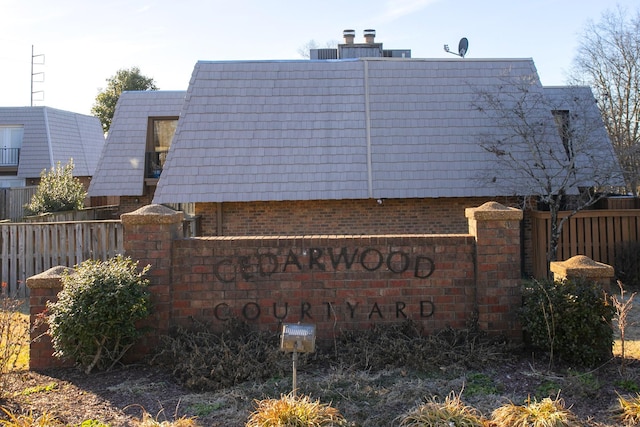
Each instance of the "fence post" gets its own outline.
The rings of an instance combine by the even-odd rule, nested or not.
[[[4,188],[0,188],[0,220],[8,219],[7,218],[7,193],[8,189]]]
[[[26,283],[30,293],[29,297],[30,313],[30,353],[29,368],[34,370],[65,366],[73,366],[73,361],[66,361],[53,357],[53,348],[50,336],[46,334],[48,327],[45,321],[46,305],[48,301],[55,302],[58,294],[62,289],[62,276],[65,270],[70,268],[63,266],[55,266],[37,275],[27,278]]]
[[[153,332],[131,351],[131,358],[136,358],[136,354],[141,355],[147,354],[156,346],[159,335],[168,334],[171,314],[171,284],[172,245],[174,240],[182,237],[182,228],[183,214],[161,205],[147,205],[133,212],[120,215],[123,226],[124,244],[125,255],[138,262],[141,268],[147,265],[151,266],[148,275],[150,282],[149,289],[151,293],[152,309],[151,318],[144,322],[144,326],[149,326],[153,328]]]
[[[554,280],[561,281],[561,280],[581,277],[599,284],[607,293],[611,293],[611,281],[615,274],[614,268],[607,264],[597,262],[584,255],[577,255],[565,261],[550,263],[550,269],[554,276]]]
[[[477,320],[479,329],[494,335],[503,335],[516,340],[521,340],[521,327],[517,319],[516,312],[521,300],[520,291],[521,267],[520,223],[524,213],[518,209],[506,207],[496,202],[488,202],[479,207],[465,209],[465,215],[468,219],[469,233],[475,236],[476,249],[476,258],[475,263]]]

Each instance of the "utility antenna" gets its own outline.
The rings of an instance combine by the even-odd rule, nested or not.
[[[44,83],[44,72],[42,71],[34,72],[34,66],[40,66],[45,64],[45,54],[34,54],[34,47],[32,44],[31,61],[31,93],[30,97],[31,101],[31,106],[34,107],[34,101],[44,101],[44,90],[34,90],[34,83]],[[42,94],[41,99],[34,99],[36,94]]]
[[[459,42],[458,49],[458,53],[457,53],[450,51],[449,45],[447,44],[444,45],[444,50],[447,52],[461,57],[464,58],[468,50],[468,39],[464,36]]]

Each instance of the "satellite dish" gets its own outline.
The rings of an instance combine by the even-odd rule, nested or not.
[[[444,44],[444,50],[447,52],[461,57],[464,58],[468,50],[468,39],[464,36],[459,42],[458,49],[458,53],[456,54],[455,52],[451,52],[448,44]]]
[[[468,39],[465,37],[463,37],[460,41],[458,47],[459,56],[464,58],[468,49]]]

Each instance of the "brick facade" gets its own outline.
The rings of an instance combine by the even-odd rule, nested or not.
[[[474,258],[472,237],[467,235],[441,236],[411,235],[377,235],[373,236],[287,236],[252,239],[207,238],[178,240],[174,244],[172,300],[173,306],[171,317],[174,323],[188,326],[194,318],[221,328],[226,318],[236,318],[277,333],[280,323],[310,322],[316,324],[319,338],[329,338],[341,330],[366,328],[375,323],[396,322],[409,318],[421,323],[429,333],[449,327],[461,329],[467,325],[469,313],[473,313]]]
[[[198,218],[201,236],[289,235],[321,234],[338,235],[401,234],[437,234],[466,233],[468,227],[464,208],[481,205],[489,200],[485,198],[423,198],[419,199],[385,199],[380,206],[376,200],[286,201],[221,203],[197,203],[195,214]],[[525,209],[522,234],[523,272],[529,277],[533,270],[532,264],[531,223]],[[132,212],[152,203],[152,193],[144,196],[119,196],[118,215]],[[521,201],[516,198],[502,198],[498,201],[505,206],[520,207]]]
[[[29,360],[30,368],[35,370],[54,367],[69,366],[73,365],[71,362],[58,359],[53,356],[54,351],[50,337],[46,334],[47,330],[47,326],[44,322],[43,314],[46,313],[46,305],[48,301],[56,301],[58,292],[62,289],[61,276],[66,267],[59,266],[27,279],[27,285],[30,291],[29,297],[30,317],[30,355]]]
[[[142,196],[119,196],[119,215],[132,212],[140,208],[152,204],[153,194],[146,194]]]
[[[467,221],[465,217],[465,207],[478,206],[490,200],[485,198],[418,198],[414,199],[383,199],[380,204],[376,199],[352,200],[271,201],[266,202],[218,203],[196,203],[196,213],[201,219],[202,231],[204,236],[281,235],[323,235],[422,234],[446,234],[467,232]],[[504,205],[515,206],[516,200],[499,200]]]
[[[411,319],[422,324],[428,333],[449,327],[457,328],[476,327],[490,334],[519,339],[520,329],[516,319],[516,311],[519,304],[518,285],[520,278],[520,231],[521,211],[494,203],[486,203],[480,207],[464,211],[468,221],[468,232],[448,235],[411,234],[269,236],[180,238],[182,214],[158,205],[148,206],[123,216],[126,255],[143,265],[151,264],[150,277],[154,316],[146,323],[157,332],[136,348],[138,356],[147,353],[155,344],[158,335],[166,333],[172,325],[188,325],[194,320],[204,321],[214,329],[221,327],[227,318],[238,317],[256,328],[277,332],[282,322],[303,322],[316,324],[320,340],[330,338],[342,330],[367,328],[375,323],[394,322]],[[31,288],[32,320],[56,292],[52,287],[46,292]],[[45,344],[32,347],[32,365],[39,368],[47,366],[51,358]]]

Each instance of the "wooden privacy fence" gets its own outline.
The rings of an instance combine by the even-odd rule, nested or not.
[[[5,219],[9,219],[13,221],[16,221],[20,219],[24,216],[24,206],[30,203],[32,197],[35,193],[37,189],[36,185],[31,187],[7,188],[0,189],[0,220]]]
[[[591,210],[579,212],[565,222],[559,242],[557,256],[557,260],[566,260],[576,255],[584,255],[596,261],[614,266],[621,243],[640,241],[640,210],[633,209],[615,210],[605,209],[607,210]],[[545,278],[547,270],[546,259],[550,229],[550,212],[532,211],[532,249],[533,275],[537,278]],[[560,212],[560,218],[568,216],[569,212]]]
[[[10,295],[26,296],[25,279],[57,265],[73,266],[89,259],[105,260],[123,252],[123,227],[120,220],[108,220],[106,221],[90,221],[43,223],[8,223],[0,224],[0,280],[8,285],[8,291]]]
[[[75,210],[59,212],[55,212],[37,215],[23,217],[21,222],[45,222],[49,223],[56,222],[87,221],[116,219],[115,215],[118,210],[118,206],[100,206],[98,207],[87,207],[79,210]]]

